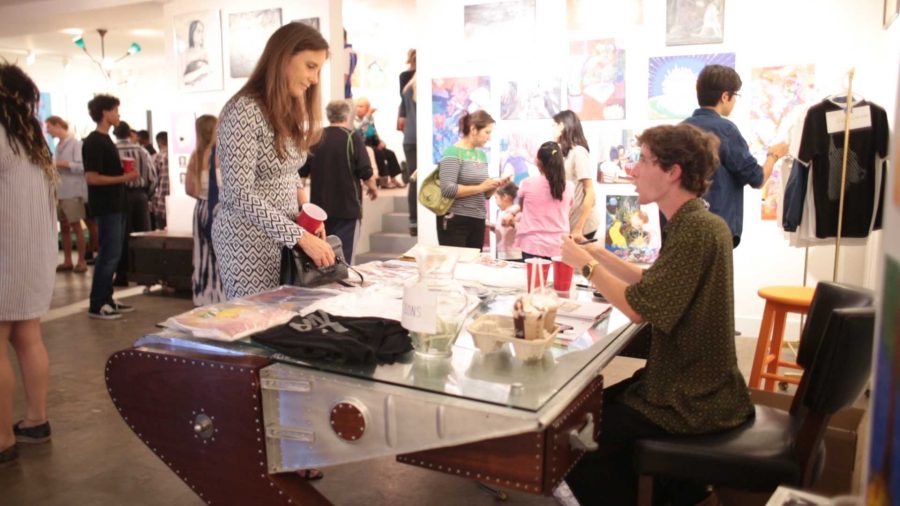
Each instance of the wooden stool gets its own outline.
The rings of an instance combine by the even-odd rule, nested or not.
[[[765,391],[775,391],[776,381],[797,384],[801,381],[798,376],[779,375],[779,367],[785,367],[803,370],[796,362],[781,361],[784,329],[787,313],[807,314],[814,294],[814,288],[794,286],[773,286],[761,288],[758,293],[766,302],[749,382],[749,388],[759,388],[761,380],[765,378]]]

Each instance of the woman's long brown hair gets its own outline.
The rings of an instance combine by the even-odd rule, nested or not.
[[[188,164],[187,177],[191,179],[195,191],[199,192],[202,185],[201,177],[203,169],[208,168],[210,151],[215,141],[215,133],[218,122],[217,118],[212,115],[202,115],[196,119],[195,123],[196,145]]]
[[[18,66],[0,61],[0,123],[4,127],[11,149],[17,156],[22,148],[29,160],[41,168],[51,185],[55,185],[58,179],[58,174],[37,116],[37,110],[40,94],[36,85]]]
[[[245,95],[254,98],[260,106],[264,115],[274,131],[276,152],[279,158],[284,158],[289,141],[293,143],[299,152],[305,152],[318,141],[321,134],[321,104],[319,83],[310,86],[301,98],[295,98],[289,92],[289,84],[284,71],[291,57],[305,50],[328,50],[328,43],[316,29],[299,22],[292,22],[281,27],[270,37],[256,66],[245,85],[239,90],[238,95]]]

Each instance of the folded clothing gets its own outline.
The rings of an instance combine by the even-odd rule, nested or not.
[[[395,320],[373,317],[340,317],[321,311],[316,311],[304,316],[297,316],[285,324],[253,335],[251,340],[293,358],[307,360],[347,363],[380,364],[394,363],[398,358],[412,350],[411,340],[407,331]]]

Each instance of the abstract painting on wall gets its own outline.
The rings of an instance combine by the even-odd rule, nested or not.
[[[490,82],[488,77],[464,77],[460,78],[441,78],[432,80],[432,113],[433,135],[433,162],[438,164],[444,150],[459,140],[458,123],[464,112],[473,112],[480,109],[490,109]]]
[[[614,39],[570,41],[567,92],[568,108],[577,113],[582,120],[625,119],[625,51],[617,46]]]
[[[208,91],[221,89],[223,85],[223,75],[221,22],[219,10],[211,10],[176,16],[174,20],[175,46],[178,78],[178,89],[182,91]]]
[[[874,368],[873,403],[870,415],[872,419],[869,447],[869,466],[866,504],[879,505],[897,504],[900,494],[900,263],[889,255],[885,255],[884,291],[880,316],[881,326],[875,330],[876,348]]]
[[[791,127],[800,121],[806,110],[806,105],[816,102],[816,94],[814,82],[815,70],[813,64],[753,68],[749,88],[746,92],[750,100],[750,116],[751,134],[748,140],[751,152],[762,164],[765,160],[768,146],[788,140]],[[773,220],[777,219],[779,189],[781,185],[781,173],[777,166],[762,188],[762,201],[761,216],[763,220]]]
[[[229,37],[230,77],[235,78],[249,77],[255,66],[263,50],[268,39],[276,30],[282,26],[282,10],[278,8],[229,14]]]
[[[717,64],[735,68],[736,53],[686,55],[653,57],[649,58],[648,97],[649,119],[682,119],[690,116],[697,107],[696,83],[697,77],[701,71],[706,65]]]
[[[502,81],[502,90],[500,94],[501,120],[548,119],[560,111],[561,95],[561,79],[555,78],[542,79],[536,78],[529,79],[509,80]]]
[[[539,148],[544,142],[550,141],[553,134],[551,125],[544,122],[530,122],[520,123],[504,123],[498,124],[494,135],[499,141],[499,173],[500,177],[512,176],[514,184],[520,185],[522,181],[528,177],[540,174],[535,162],[536,155]]]
[[[600,185],[600,192],[605,208],[606,228],[604,242],[605,248],[621,259],[634,263],[647,264],[654,262],[658,256],[661,245],[661,236],[658,207],[654,204],[641,206],[637,195],[633,193],[633,187],[629,185]],[[623,186],[632,191],[622,191]]]
[[[533,40],[535,33],[535,0],[506,0],[508,1],[493,2],[464,6],[464,51],[470,61],[488,60],[522,51],[522,44]]]
[[[666,46],[723,43],[724,33],[724,0],[667,0],[666,27]]]

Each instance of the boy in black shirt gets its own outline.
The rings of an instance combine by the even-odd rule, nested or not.
[[[121,318],[121,313],[134,310],[129,306],[113,301],[113,279],[117,265],[122,254],[123,236],[125,232],[125,183],[137,179],[140,175],[135,169],[125,172],[116,147],[109,135],[109,129],[119,124],[118,98],[102,94],[94,97],[88,104],[90,116],[97,124],[97,129],[84,139],[82,149],[85,176],[88,186],[90,210],[97,222],[99,233],[99,252],[95,262],[90,299],[89,317],[108,320]]]

